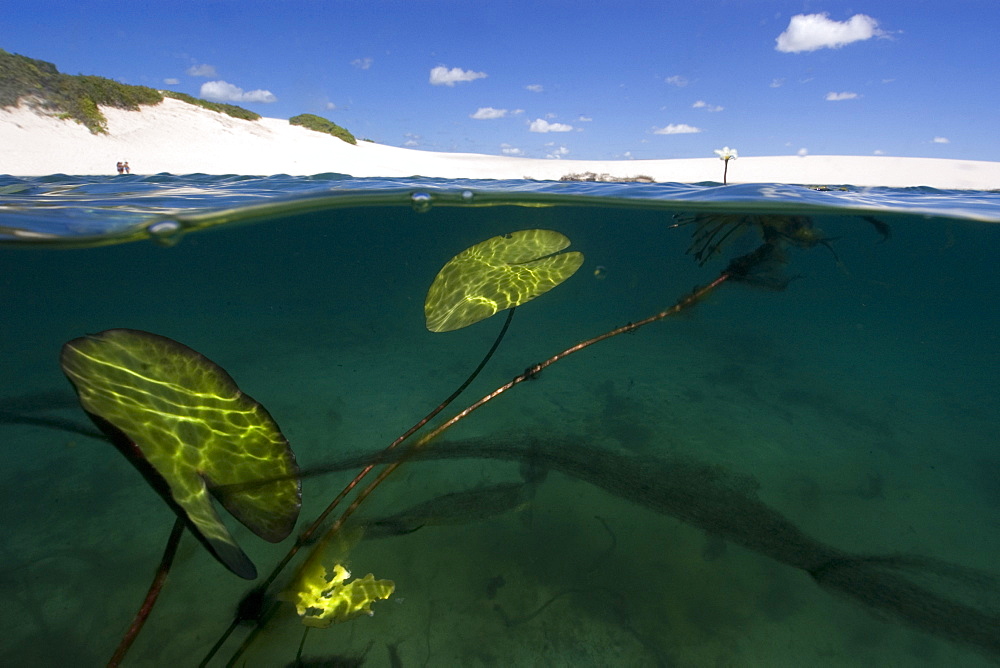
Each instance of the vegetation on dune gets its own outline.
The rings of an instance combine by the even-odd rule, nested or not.
[[[329,134],[351,144],[356,145],[358,140],[346,129],[322,117],[311,114],[300,114],[289,119],[289,123],[293,125],[299,125],[312,130]]]
[[[250,120],[260,119],[258,114],[234,105],[213,103],[180,93],[164,92],[148,87],[124,84],[104,77],[84,75],[69,75],[59,72],[55,64],[10,53],[0,49],[0,108],[19,105],[22,99],[27,99],[41,108],[58,113],[61,118],[76,120],[96,134],[107,132],[107,119],[100,110],[100,105],[128,110],[138,110],[140,106],[158,104],[167,96],[235,117]]]
[[[93,134],[107,133],[107,119],[100,110],[101,106],[137,111],[141,106],[158,104],[168,97],[236,118],[253,121],[262,118],[259,114],[236,105],[213,102],[175,91],[163,91],[148,87],[125,84],[103,77],[87,75],[70,75],[59,72],[55,64],[0,50],[0,108],[16,106],[24,100],[37,107],[51,112],[64,119],[72,119],[86,126]],[[289,119],[290,123],[335,136],[352,145],[358,141],[349,131],[324,118],[310,114],[302,114]]]
[[[171,91],[161,91],[164,97],[168,97],[186,102],[190,104],[199,106],[212,111],[223,113],[236,118],[253,121],[261,118],[260,114],[254,112],[239,106],[225,103],[217,103],[199,98],[183,93]]]

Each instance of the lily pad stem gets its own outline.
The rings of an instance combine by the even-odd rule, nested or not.
[[[185,521],[179,517],[175,521],[158,568],[144,600],[114,654],[107,665],[111,668],[119,666],[150,614],[168,575],[182,535],[185,528]]]

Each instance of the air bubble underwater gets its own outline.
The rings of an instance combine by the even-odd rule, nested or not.
[[[431,209],[434,203],[433,196],[427,192],[419,191],[411,194],[410,197],[411,207],[418,213],[425,213]],[[474,193],[469,190],[463,190],[460,196],[462,205],[471,205],[475,197]]]
[[[430,210],[432,206],[432,198],[430,194],[423,192],[416,192],[411,195],[411,203],[413,210],[419,213],[424,213]]]
[[[163,220],[152,224],[147,227],[147,231],[152,239],[159,244],[165,246],[173,246],[178,242],[183,234],[183,227],[178,221],[172,220]]]

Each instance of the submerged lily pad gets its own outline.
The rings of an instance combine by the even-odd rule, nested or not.
[[[114,329],[68,341],[62,348],[61,366],[75,387],[83,408],[148,479],[161,495],[189,520],[191,528],[220,561],[238,575],[252,580],[257,571],[219,518],[209,496],[211,492],[230,513],[261,538],[276,543],[289,535],[298,517],[301,495],[297,464],[288,443],[265,408],[238,388],[226,371],[201,354],[169,338],[137,330]]]
[[[578,252],[557,253],[570,245],[570,240],[560,233],[549,230],[534,229],[517,231],[508,235],[494,237],[462,251],[448,262],[435,277],[425,300],[425,317],[429,331],[441,332],[459,329],[489,317],[502,310],[523,304],[550,290],[574,274],[583,262],[583,254]]]

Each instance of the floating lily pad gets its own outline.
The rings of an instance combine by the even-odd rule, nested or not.
[[[217,514],[209,496],[213,494],[230,513],[257,535],[273,543],[288,537],[298,517],[301,494],[297,465],[288,443],[265,408],[241,391],[227,372],[201,354],[169,338],[137,330],[115,329],[71,340],[62,347],[61,366],[75,388],[84,409],[177,511],[185,515],[198,538],[233,572],[250,580],[257,576],[254,565],[236,543]]]
[[[492,238],[468,248],[451,259],[435,277],[425,300],[425,314],[427,327],[430,331],[441,332],[459,329],[489,317],[502,310],[523,304],[550,290],[574,274],[583,262],[582,252],[558,253],[570,245],[569,239],[556,231],[535,229],[518,231],[511,234]]]

